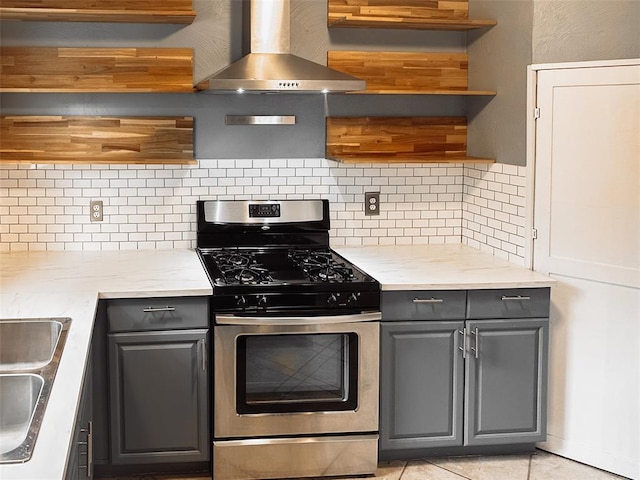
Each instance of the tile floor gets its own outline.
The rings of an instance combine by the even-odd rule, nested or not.
[[[539,450],[533,455],[433,458],[417,461],[398,461],[380,464],[375,477],[359,477],[355,478],[333,477],[337,480],[510,480],[612,480],[625,478],[546,452]],[[119,477],[114,480],[206,480],[211,477],[155,476],[146,475],[139,477]]]

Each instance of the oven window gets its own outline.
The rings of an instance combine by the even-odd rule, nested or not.
[[[257,335],[240,336],[237,340],[237,413],[276,413],[355,410],[357,403],[357,374],[358,342],[356,333]]]

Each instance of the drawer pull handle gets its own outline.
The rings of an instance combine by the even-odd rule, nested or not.
[[[175,307],[167,306],[165,307],[148,307],[143,309],[143,312],[147,313],[164,312],[170,312],[175,311]]]
[[[442,303],[445,301],[443,300],[444,299],[431,297],[432,298],[426,299],[414,298],[412,303],[426,303],[433,304],[438,303]]]
[[[519,296],[521,295],[513,296],[504,296],[504,294],[501,298],[502,301],[520,301],[531,300],[531,296]]]

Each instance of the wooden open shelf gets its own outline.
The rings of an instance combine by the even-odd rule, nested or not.
[[[468,30],[493,26],[498,23],[493,20],[469,20],[468,15],[468,0],[328,0],[328,27],[378,28],[444,30]]]
[[[144,164],[193,164],[193,126],[194,122],[192,117],[111,117],[89,116],[1,116],[0,121],[0,163],[100,163],[123,164],[127,163]]]
[[[185,48],[67,48],[45,47],[1,47],[0,52],[0,92],[94,92],[103,93],[122,92],[126,93],[155,92],[193,92],[193,50]]]
[[[0,20],[41,21],[88,22],[158,23],[177,24],[191,24],[197,15],[192,6],[192,0],[93,0],[89,2],[85,0],[3,0],[0,9]]]
[[[342,162],[427,163],[453,163],[470,162],[493,163],[493,159],[467,156],[467,122],[465,117],[371,117],[326,117],[326,158]]]
[[[365,90],[348,93],[355,94],[422,94],[435,95],[495,95],[496,91],[480,90],[468,90],[468,57],[466,53],[387,52],[366,51],[329,51],[327,57],[327,66],[366,81],[367,85]]]

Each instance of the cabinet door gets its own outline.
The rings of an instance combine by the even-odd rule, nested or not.
[[[417,449],[433,447],[462,445],[462,416],[463,364],[461,345],[463,322],[397,322],[381,323],[381,385],[380,452]]]
[[[546,436],[546,379],[548,339],[548,319],[467,321],[468,343],[465,400],[465,445],[491,445],[542,442]]]
[[[110,377],[111,438],[112,463],[117,464],[142,464],[204,461],[209,459],[209,420],[207,400],[207,383],[206,330],[169,331],[108,334]]]

